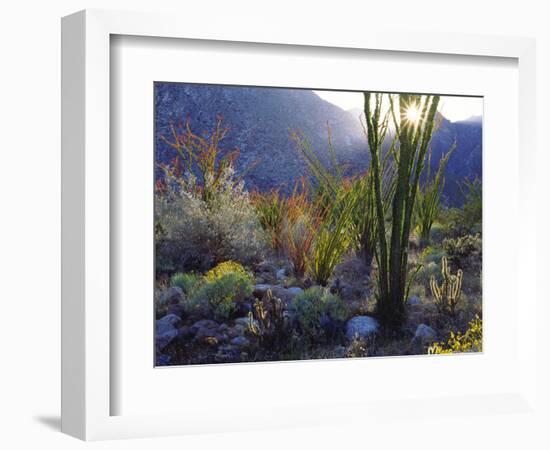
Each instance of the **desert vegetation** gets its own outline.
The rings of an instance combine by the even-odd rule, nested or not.
[[[241,170],[236,170],[240,152],[224,144],[232,129],[219,116],[206,130],[195,129],[192,116],[182,124],[174,125],[161,137],[172,153],[170,163],[159,163],[155,187],[155,297],[157,365],[173,365],[455,353],[482,351],[482,193],[479,179],[464,179],[459,186],[464,200],[458,208],[447,205],[442,197],[447,164],[457,154],[454,142],[436,164],[432,164],[431,138],[438,125],[439,96],[365,92],[361,122],[364,129],[364,158],[368,162],[366,170],[351,172],[336,156],[329,123],[326,127],[326,149],[315,148],[308,136],[299,129],[290,129],[287,137],[308,170],[308,175],[295,180],[290,189],[248,190]]]

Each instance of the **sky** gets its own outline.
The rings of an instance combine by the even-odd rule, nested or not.
[[[482,116],[483,110],[483,99],[478,97],[465,97],[441,96],[439,111],[445,117],[452,122],[467,119],[473,116]],[[359,92],[333,91],[314,90],[315,93],[325,100],[336,105],[345,110],[355,109],[363,109],[363,94]]]

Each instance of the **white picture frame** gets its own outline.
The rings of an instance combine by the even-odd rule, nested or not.
[[[198,432],[243,430],[263,428],[268,418],[270,427],[318,424],[361,420],[381,415],[388,420],[398,420],[404,410],[411,415],[421,414],[432,405],[444,416],[450,414],[469,415],[473,403],[477,413],[492,415],[507,409],[517,413],[536,412],[536,332],[535,319],[528,313],[536,308],[535,284],[529,282],[536,256],[534,203],[535,127],[535,44],[532,39],[427,33],[423,34],[374,30],[327,35],[322,29],[305,34],[297,30],[280,30],[276,25],[252,22],[248,28],[235,28],[221,20],[213,19],[207,26],[199,22],[187,21],[183,27],[181,21],[169,15],[87,10],[63,18],[62,25],[62,377],[62,431],[84,440],[158,436]],[[518,378],[512,389],[497,394],[415,399],[399,398],[386,402],[355,401],[348,399],[341,404],[321,405],[305,404],[300,407],[279,405],[271,415],[266,410],[229,418],[214,414],[210,415],[182,413],[164,414],[112,415],[111,397],[114,386],[111,379],[111,336],[117,324],[111,322],[110,237],[110,185],[115,174],[111,173],[109,151],[111,143],[110,120],[110,40],[113,35],[220,41],[227,42],[295,45],[336,49],[364,49],[381,51],[507,58],[517,60],[519,82],[518,93],[519,179],[517,191],[518,211],[522,218],[517,224],[523,237],[515,250],[518,260],[534,261],[529,267],[518,265],[517,282],[523,289],[517,317],[519,360]],[[396,400],[401,402],[399,414],[394,412]]]

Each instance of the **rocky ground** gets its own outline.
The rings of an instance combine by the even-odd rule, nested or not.
[[[331,286],[326,288],[344,300],[346,311],[346,321],[337,326],[328,319],[320,324],[332,332],[331,339],[312,345],[304,342],[295,326],[290,306],[293,298],[311,286],[310,280],[300,281],[290,276],[288,268],[276,261],[264,262],[254,268],[255,283],[251,297],[239,303],[236,313],[225,321],[219,321],[187,315],[182,305],[185,301],[185,294],[180,288],[174,286],[159,291],[157,315],[155,340],[158,365],[181,365],[305,359],[426,354],[428,346],[438,340],[447,338],[447,332],[461,325],[468,317],[441,320],[436,307],[430,299],[411,294],[406,303],[407,321],[400,335],[391,338],[381,335],[379,324],[374,315],[375,302],[370,272],[360,259],[352,256],[337,267]],[[249,314],[258,300],[265,302],[269,292],[282,303],[284,322],[289,325],[286,329],[289,344],[284,351],[262,348],[258,336],[251,332],[251,325],[257,324]]]

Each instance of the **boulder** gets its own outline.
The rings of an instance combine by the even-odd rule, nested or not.
[[[425,324],[419,324],[416,330],[415,334],[413,338],[412,343],[417,349],[422,348],[426,346],[431,344],[437,340],[437,333],[434,329],[429,326]]]
[[[256,284],[253,289],[253,294],[255,298],[261,299],[266,295],[267,291],[273,288],[273,286],[269,284]]]
[[[162,354],[160,354],[156,356],[156,366],[165,366],[170,364],[171,360],[171,356]]]
[[[414,295],[415,296],[411,296],[407,301],[407,305],[412,306],[417,306],[421,304],[421,300],[418,296]]]
[[[181,318],[184,317],[185,313],[185,308],[180,304],[172,304],[168,307],[167,314],[172,314],[177,316]]]
[[[250,345],[250,342],[246,337],[242,336],[238,336],[231,339],[230,344],[234,346],[241,347],[246,347]]]
[[[287,275],[287,273],[286,268],[281,268],[276,271],[276,276],[277,280],[281,281],[285,279]]]
[[[289,287],[287,290],[290,295],[295,296],[304,292],[302,288],[298,287]]]
[[[169,314],[156,321],[156,325],[155,342],[157,350],[161,350],[167,346],[170,342],[178,336],[178,331],[175,326],[181,321],[180,317],[173,314]]]
[[[356,337],[365,339],[377,333],[379,328],[379,324],[377,320],[369,316],[355,316],[347,322],[346,327],[346,336],[349,341]]]
[[[230,339],[237,337],[242,336],[246,333],[247,326],[239,324],[229,328],[227,331],[227,334]]]
[[[288,289],[281,286],[276,285],[271,288],[272,295],[282,300],[287,306],[297,294],[299,288],[290,288]]]
[[[220,363],[224,363],[241,362],[241,350],[237,346],[231,345],[223,345],[219,347],[217,352],[214,358],[216,362]]]
[[[206,344],[213,345],[218,345],[227,341],[228,338],[227,335],[215,328],[199,328],[193,340],[196,343]]]
[[[190,326],[184,326],[179,328],[178,333],[178,339],[183,342],[187,342],[193,339],[195,335],[197,330],[194,328]]]
[[[235,326],[241,326],[245,328],[245,330],[248,326],[249,320],[248,316],[243,316],[245,317],[240,317],[235,319],[234,322]]]
[[[196,333],[200,328],[206,328],[210,329],[214,328],[218,328],[219,324],[216,322],[212,320],[208,319],[204,319],[196,322],[192,325]]]

